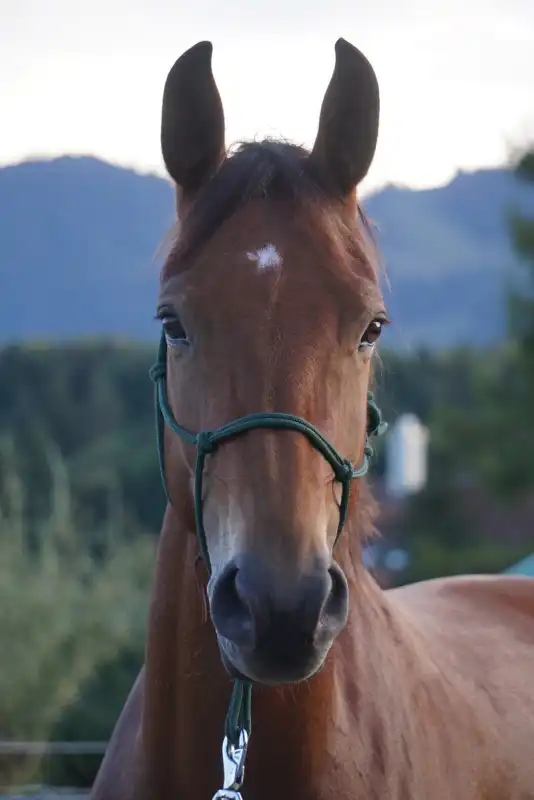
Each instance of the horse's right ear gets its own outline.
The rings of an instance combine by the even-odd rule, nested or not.
[[[162,110],[161,137],[162,154],[167,171],[176,184],[180,194],[186,198],[194,194],[215,173],[224,157],[225,149],[225,129],[224,114],[221,99],[213,76],[211,63],[213,47],[211,42],[204,41],[198,43],[182,54],[170,71],[164,87]]]

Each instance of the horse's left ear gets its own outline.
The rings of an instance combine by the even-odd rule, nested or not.
[[[181,55],[170,71],[165,84],[163,96],[161,130],[162,155],[168,172],[183,196],[191,196],[214,174],[224,156],[225,148],[225,124],[222,102],[213,75],[211,66],[213,47],[211,42],[203,41],[195,45]]]
[[[322,103],[317,137],[310,158],[310,167],[322,187],[328,192],[341,197],[349,195],[366,175],[372,162],[377,144],[379,120],[379,90],[377,78],[371,64],[360,51],[341,37],[335,44],[335,68]]]

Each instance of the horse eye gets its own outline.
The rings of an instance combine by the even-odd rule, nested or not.
[[[377,342],[383,330],[384,322],[382,319],[374,319],[369,325],[363,335],[359,346],[367,347],[372,346]]]
[[[169,344],[188,343],[187,335],[181,323],[177,317],[171,316],[166,316],[162,318],[162,324],[165,335]]]

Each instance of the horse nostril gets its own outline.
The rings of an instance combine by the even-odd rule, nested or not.
[[[220,635],[239,646],[250,646],[254,639],[254,629],[251,611],[248,605],[239,594],[236,582],[238,574],[238,569],[234,563],[229,563],[214,582],[213,588],[210,599],[211,616],[216,629]]]
[[[331,582],[331,586],[329,594],[322,611],[322,620],[330,630],[343,628],[346,623],[348,614],[348,585],[343,570],[334,562],[328,571]]]

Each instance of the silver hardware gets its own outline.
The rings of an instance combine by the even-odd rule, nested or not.
[[[225,736],[222,746],[222,756],[224,776],[223,784],[223,788],[217,791],[212,800],[243,800],[239,790],[243,784],[245,767],[245,762],[248,744],[248,733],[242,728],[239,735],[239,745],[235,747],[229,743]]]

